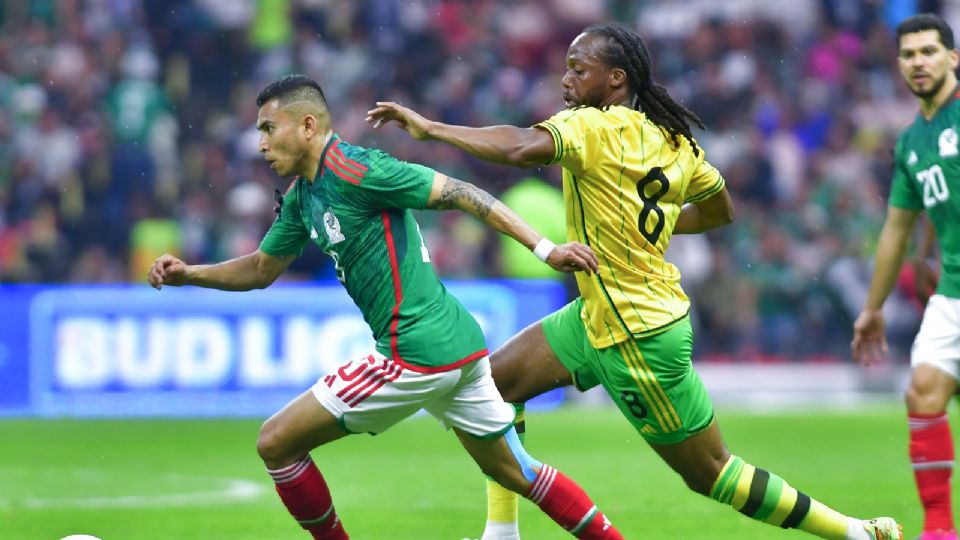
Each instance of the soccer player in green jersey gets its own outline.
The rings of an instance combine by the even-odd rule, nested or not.
[[[569,46],[561,88],[567,109],[530,128],[503,126],[475,128],[435,123],[396,103],[380,102],[367,116],[376,125],[395,121],[416,139],[437,139],[489,161],[525,167],[555,163],[562,165],[568,236],[592,247],[601,263],[598,273],[577,276],[580,298],[518,334],[490,356],[495,383],[508,401],[519,404],[551,388],[573,384],[580,390],[601,384],[646,442],[695,490],[760,521],[784,528],[796,528],[827,539],[900,539],[899,525],[889,517],[867,521],[846,517],[792,487],[782,479],[731,454],[723,442],[707,392],[691,364],[693,332],[688,318],[689,300],[682,291],[678,269],[663,259],[672,234],[697,234],[732,221],[733,209],[721,174],[708,163],[690,131],[690,122],[701,122],[652,79],[651,60],[641,37],[618,25],[597,25],[586,28]],[[483,539],[517,539],[516,513],[505,509],[509,496],[488,485],[488,522]]]
[[[934,293],[927,301],[922,322],[911,351],[912,373],[906,395],[909,430],[909,453],[925,517],[921,540],[957,540],[951,503],[951,480],[954,458],[954,447],[945,407],[959,389],[960,367],[960,136],[960,90],[955,72],[958,66],[958,52],[954,47],[953,31],[943,19],[933,14],[920,14],[904,20],[897,28],[899,69],[908,86],[918,99],[920,111],[914,122],[901,133],[895,146],[895,162],[887,216],[879,238],[872,278],[865,306],[855,322],[852,349],[854,358],[867,365],[887,351],[882,307],[899,274],[908,242],[920,212],[925,212],[933,225],[940,248],[940,277]]]
[[[597,262],[590,248],[575,242],[554,246],[500,202],[473,185],[446,176],[424,166],[403,162],[381,151],[352,145],[333,133],[327,104],[319,84],[303,75],[285,77],[264,88],[257,97],[261,152],[278,175],[295,177],[281,203],[279,214],[256,252],[214,265],[189,265],[170,255],[160,256],[148,274],[148,282],[158,290],[164,285],[191,285],[228,290],[246,290],[269,286],[312,240],[334,259],[337,276],[372,329],[377,344],[369,356],[343,364],[265,422],[259,434],[257,448],[289,513],[316,539],[341,540],[349,538],[333,506],[330,490],[308,452],[352,433],[379,433],[423,408],[452,430],[483,472],[536,503],[545,513],[577,538],[618,540],[623,538],[574,481],[525,453],[514,428],[514,411],[501,397],[492,381],[485,342],[479,325],[460,302],[448,293],[434,272],[428,251],[410,209],[460,209],[527,246],[551,267],[563,271],[596,271]]]

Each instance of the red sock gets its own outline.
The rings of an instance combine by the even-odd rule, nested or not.
[[[278,470],[268,470],[276,485],[277,492],[290,513],[304,529],[311,533],[315,540],[350,540],[347,535],[333,505],[329,489],[323,477],[308,454],[296,463]]]
[[[623,537],[576,483],[558,471],[547,465],[543,465],[532,485],[526,497],[538,505],[547,515],[577,538],[587,540],[623,540]]]
[[[910,438],[909,452],[920,497],[925,512],[924,529],[929,530],[941,529],[945,530],[954,529],[951,505],[951,479],[954,461],[954,448],[946,413],[930,415],[909,414]]]

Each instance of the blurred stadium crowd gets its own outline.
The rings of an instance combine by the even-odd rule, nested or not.
[[[938,11],[958,26],[954,2],[859,0],[724,1],[580,0],[17,0],[0,3],[0,283],[107,283],[143,280],[144,264],[169,249],[194,262],[220,260],[253,251],[273,217],[273,192],[286,186],[263,165],[256,150],[255,95],[264,84],[288,72],[303,72],[321,81],[333,110],[336,132],[351,142],[375,146],[479,184],[498,196],[523,177],[536,176],[559,186],[559,168],[519,171],[484,164],[441,144],[414,142],[394,128],[374,131],[362,120],[377,99],[405,102],[431,118],[469,125],[500,123],[531,125],[563,107],[558,84],[568,43],[586,24],[615,19],[637,28],[649,43],[659,81],[705,120],[709,130],[696,134],[710,159],[724,173],[738,210],[736,223],[706,236],[675,238],[669,256],[684,271],[684,286],[694,302],[698,357],[729,360],[848,359],[849,327],[865,296],[874,244],[884,216],[893,141],[917,110],[896,70],[893,25],[919,9]],[[496,277],[514,272],[501,264],[499,238],[470,219],[452,212],[421,217],[437,270],[446,278]],[[887,304],[890,339],[901,351],[910,344],[920,314],[905,273],[901,290]],[[333,269],[318,250],[308,250],[288,279],[331,278]]]

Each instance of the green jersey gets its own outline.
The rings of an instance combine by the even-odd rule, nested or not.
[[[260,249],[270,255],[299,255],[311,239],[334,260],[338,277],[370,326],[379,352],[414,371],[423,372],[447,371],[487,355],[484,337],[478,324],[462,304],[447,291],[434,272],[426,245],[410,209],[422,209],[426,206],[436,172],[426,167],[404,162],[378,150],[351,145],[334,135],[325,148],[313,183],[301,177],[294,180],[283,199],[277,217],[261,243]]]
[[[960,90],[928,121],[919,114],[913,123],[901,133],[895,147],[895,169],[889,204],[897,208],[926,211],[935,228],[941,253],[941,276],[936,292],[950,298],[960,298],[960,216],[960,137],[957,132],[960,127]]]

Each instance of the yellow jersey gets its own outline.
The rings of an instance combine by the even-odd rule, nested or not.
[[[563,191],[566,209],[567,239],[582,242],[593,249],[599,260],[599,273],[589,276],[581,272],[576,273],[579,291],[585,301],[582,315],[592,347],[605,348],[630,338],[649,336],[666,330],[687,315],[690,301],[680,286],[680,271],[664,258],[682,204],[708,198],[721,191],[725,184],[720,172],[705,160],[703,149],[696,152],[684,137],[676,144],[667,132],[649,120],[644,113],[622,106],[612,106],[606,109],[580,107],[563,111],[534,126],[550,132],[557,152],[551,162],[563,166]]]

